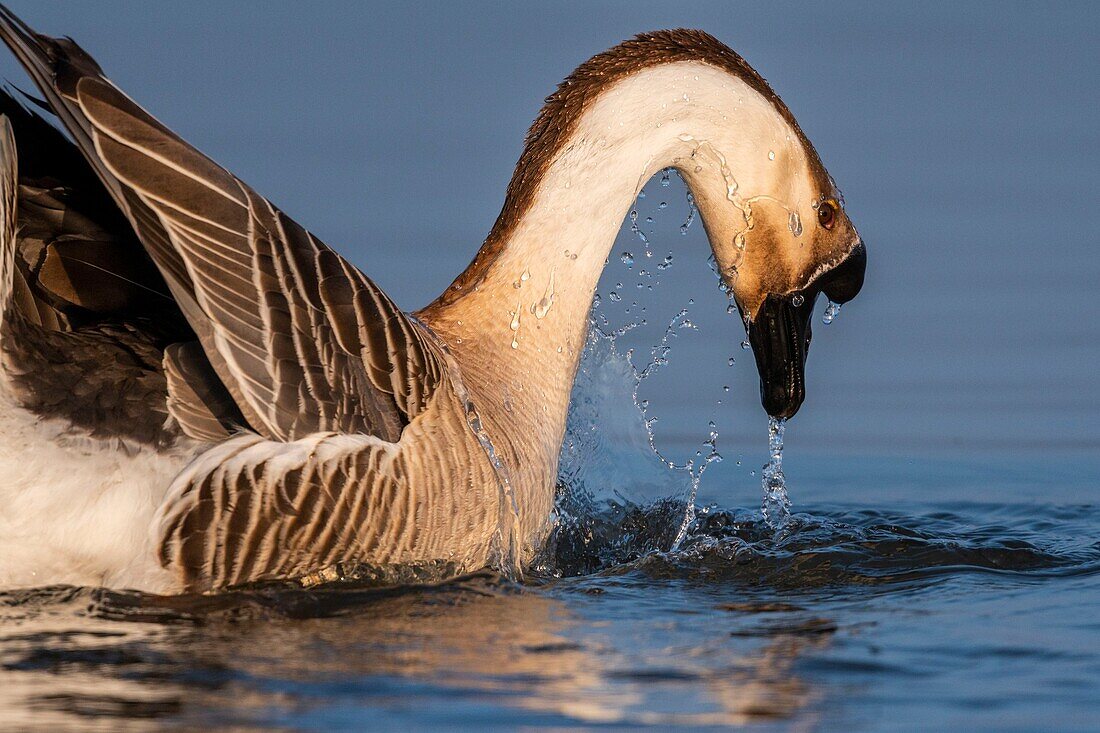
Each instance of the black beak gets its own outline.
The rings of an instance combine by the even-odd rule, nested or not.
[[[748,326],[748,334],[760,376],[762,406],[769,415],[778,418],[790,418],[797,412],[805,397],[805,363],[812,334],[810,323],[817,292],[810,294],[802,292],[783,296],[769,295],[756,317]]]
[[[830,301],[839,304],[845,303],[855,298],[860,291],[864,281],[867,259],[866,247],[861,241],[858,246],[837,266],[819,276],[810,286],[820,289]]]
[[[844,303],[854,298],[862,287],[866,265],[866,250],[862,242],[843,262],[818,277],[805,290],[784,295],[769,295],[755,318],[748,325],[748,334],[760,376],[762,405],[769,416],[786,419],[795,415],[805,398],[805,364],[812,335],[811,323],[816,297],[823,291],[832,302]]]

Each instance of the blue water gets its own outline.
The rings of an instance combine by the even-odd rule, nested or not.
[[[408,309],[427,303],[468,262],[496,215],[527,125],[554,84],[587,56],[641,30],[677,26],[703,27],[743,53],[783,95],[840,185],[869,250],[867,286],[829,327],[816,322],[805,406],[787,428],[784,464],[795,520],[778,538],[760,522],[760,475],[768,442],[751,357],[706,266],[707,244],[699,224],[679,235],[687,210],[682,187],[651,182],[638,209],[658,264],[669,252],[675,260],[656,287],[614,258],[600,286],[601,313],[614,323],[647,319],[617,345],[644,359],[673,315],[686,306],[700,329],[677,332],[667,365],[641,384],[660,451],[678,462],[690,461],[716,423],[722,462],[709,464],[699,485],[699,513],[680,551],[666,553],[684,515],[685,473],[656,474],[625,386],[581,386],[577,403],[598,402],[601,429],[583,473],[563,475],[563,522],[539,568],[518,585],[485,574],[427,588],[269,588],[215,598],[158,599],[95,589],[54,588],[0,594],[0,729],[140,729],[156,727],[316,730],[556,727],[865,731],[1095,731],[1100,716],[1100,428],[1100,322],[1093,317],[1100,271],[1098,190],[1100,21],[1089,5],[919,3],[906,9],[878,3],[666,3],[410,6],[212,4],[48,4],[27,0],[12,8],[43,31],[77,37],[126,91],[343,252]],[[645,259],[640,242],[625,226],[615,247]],[[27,86],[6,57],[0,73]],[[616,304],[606,296],[620,280],[626,297]]]
[[[1087,504],[953,501],[895,503],[888,509],[836,503],[803,504],[785,538],[776,542],[749,513],[711,510],[679,554],[622,551],[615,563],[573,578],[534,577],[517,586],[485,574],[431,588],[271,590],[213,598],[161,600],[97,590],[56,589],[0,595],[0,696],[7,726],[77,726],[113,730],[157,724],[315,730],[446,726],[458,728],[601,725],[669,729],[741,725],[760,730],[1095,730],[1100,627],[1092,613],[1100,587],[1097,507]],[[625,518],[616,536],[662,520],[660,508]],[[878,461],[880,471],[912,481],[916,471],[907,461]]]

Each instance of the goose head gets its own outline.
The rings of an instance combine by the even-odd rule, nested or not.
[[[794,416],[805,398],[805,366],[812,333],[811,322],[816,300],[823,294],[831,303],[844,304],[855,297],[863,285],[867,250],[844,206],[844,200],[814,148],[784,104],[747,65],[741,78],[757,94],[739,96],[722,117],[737,123],[726,130],[713,122],[706,140],[685,135],[680,138],[687,145],[672,160],[694,194],[712,250],[715,267],[726,293],[734,300],[743,320],[759,372],[762,405],[770,416],[785,419]]]
[[[713,250],[714,260],[724,288],[736,303],[744,324],[759,373],[762,406],[770,416],[784,419],[794,416],[805,398],[805,367],[812,335],[812,318],[819,295],[824,295],[830,303],[842,304],[854,299],[863,285],[866,263],[866,249],[837,192],[826,191],[810,199],[785,199],[769,194],[756,194],[745,220],[726,212],[714,217],[716,207],[700,206],[713,212],[711,217],[702,216]]]
[[[831,303],[842,304],[854,298],[862,287],[866,263],[866,249],[837,199],[819,201],[810,224],[814,235],[805,253],[781,231],[770,234],[771,242],[761,237],[759,250],[773,252],[766,265],[760,262],[756,265],[755,283],[740,285],[732,283],[734,295],[742,314],[759,373],[762,406],[771,417],[790,418],[797,412],[805,397],[805,366],[812,335],[811,321],[816,300],[822,292]]]

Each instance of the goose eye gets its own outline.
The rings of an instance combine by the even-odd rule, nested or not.
[[[832,229],[836,218],[836,208],[831,202],[822,202],[818,209],[818,219],[821,226],[828,230]]]

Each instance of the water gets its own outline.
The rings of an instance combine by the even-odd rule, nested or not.
[[[1069,503],[1050,509],[978,502],[932,505],[911,502],[884,509],[816,502],[793,514],[791,530],[779,541],[756,517],[734,511],[708,510],[679,553],[650,552],[644,534],[607,561],[586,546],[563,548],[555,561],[566,578],[545,577],[521,586],[484,574],[433,587],[385,589],[351,585],[310,590],[269,588],[211,598],[160,599],[96,590],[59,588],[0,594],[0,700],[6,727],[52,726],[116,731],[161,725],[310,730],[498,726],[569,727],[587,724],[681,729],[743,725],[752,730],[994,730],[1094,730],[1095,680],[1100,661],[1093,610],[1100,580],[1097,509]],[[603,516],[594,538],[664,521],[665,506]]]
[[[788,496],[782,462],[784,444],[785,420],[770,417],[768,431],[769,461],[762,471],[763,497],[761,507],[761,514],[766,525],[776,532],[783,530],[790,521],[791,500]]]
[[[617,240],[601,309],[613,323],[624,308],[649,320],[619,338],[643,367],[669,321],[691,297],[693,329],[678,330],[667,358],[639,387],[646,418],[631,406],[629,371],[606,374],[577,395],[603,418],[588,472],[589,505],[560,526],[551,552],[520,584],[488,573],[433,587],[322,586],[308,590],[271,587],[214,598],[159,599],[91,589],[54,588],[0,594],[0,729],[146,730],[154,727],[327,730],[460,728],[744,728],[751,731],[1094,731],[1100,718],[1100,381],[1100,321],[1094,319],[1100,210],[1095,205],[1100,149],[1095,122],[1097,15],[1074,4],[835,4],[739,3],[612,2],[575,8],[545,3],[510,8],[312,5],[259,15],[245,4],[67,4],[12,0],[12,8],[47,31],[75,36],[136,99],[341,251],[406,308],[428,303],[467,264],[498,212],[526,128],[547,93],[577,62],[641,29],[700,26],[733,45],[777,87],[842,188],[871,255],[866,290],[828,327],[816,331],[808,362],[806,403],[784,434],[783,469],[794,504],[780,534],[763,522],[760,468],[771,458],[752,357],[736,347],[744,331],[703,263],[709,253],[702,225],[691,224],[680,179],[660,173],[637,208],[646,239],[676,258],[652,292],[617,260],[623,250],[645,257],[627,224]],[[710,463],[700,481],[661,463],[640,423],[651,417],[656,449],[679,467],[697,456],[714,420],[725,461]],[[279,55],[291,35],[311,53]],[[540,323],[527,311],[518,334]],[[806,244],[817,220],[800,221]],[[690,504],[697,508],[675,552]],[[11,63],[3,74],[29,87]]]

